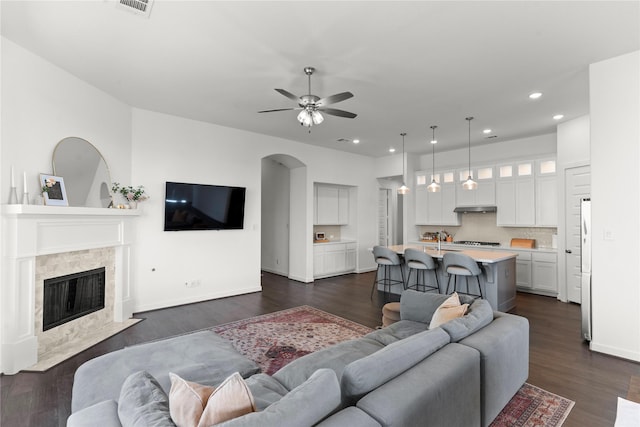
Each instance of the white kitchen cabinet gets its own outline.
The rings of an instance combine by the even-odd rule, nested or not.
[[[349,189],[343,187],[317,184],[315,187],[315,206],[314,225],[346,225],[349,221]]]
[[[335,242],[331,242],[327,243],[314,244],[314,278],[327,277],[347,273],[355,271],[356,265],[357,244],[354,242]]]
[[[558,221],[558,201],[556,167],[556,163],[555,159],[539,160],[536,164],[536,226],[543,227],[557,227]]]
[[[415,219],[417,225],[460,225],[460,215],[453,212],[456,205],[456,192],[454,178],[454,172],[449,171],[445,172],[436,172],[435,179],[440,185],[440,191],[436,192],[428,192],[427,187],[427,183],[431,184],[431,174],[427,175],[423,172],[416,173],[415,204]]]
[[[471,175],[478,185],[475,190],[466,190],[462,187],[462,183],[467,180],[469,173],[468,169],[457,171],[458,182],[456,186],[456,205],[461,207],[476,206],[493,206],[496,202],[496,189],[494,173],[494,166],[484,166],[471,169]]]
[[[519,252],[516,261],[516,285],[520,290],[524,290],[531,291],[531,286],[532,269],[531,252]]]
[[[501,165],[497,168],[498,173],[496,185],[497,226],[535,226],[535,187],[533,161],[530,162],[523,162],[515,164]]]
[[[532,255],[532,284],[531,289],[536,293],[553,296],[556,296],[558,291],[557,280],[557,253],[535,252]]]

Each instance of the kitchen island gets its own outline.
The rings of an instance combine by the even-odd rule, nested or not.
[[[469,248],[453,249],[444,249],[438,250],[429,246],[417,245],[397,245],[388,247],[399,255],[403,255],[406,249],[410,248],[423,251],[433,257],[438,263],[437,272],[440,284],[440,292],[445,294],[448,281],[448,277],[442,266],[441,261],[445,253],[450,252],[462,253],[471,257],[480,265],[483,272],[480,281],[484,298],[488,301],[494,310],[505,312],[515,308],[516,284],[515,279],[516,275],[515,264],[517,253],[504,251],[488,251]],[[391,293],[401,293],[403,289],[399,285],[392,288]],[[398,276],[393,278],[400,279],[400,273],[393,272]],[[476,280],[472,279],[470,286],[474,286]],[[413,273],[411,286],[416,275]],[[405,278],[408,273],[405,269]]]

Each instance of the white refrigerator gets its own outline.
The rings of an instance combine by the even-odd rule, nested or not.
[[[582,198],[580,207],[581,219],[580,217],[581,231],[581,303],[582,325],[582,335],[585,340],[590,341],[592,337],[591,318],[591,208],[591,203],[590,198]]]

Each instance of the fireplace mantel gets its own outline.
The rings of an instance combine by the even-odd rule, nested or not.
[[[0,286],[0,317],[2,332],[0,372],[10,375],[37,363],[38,353],[38,344],[34,329],[35,283],[36,256],[71,252],[90,249],[114,247],[116,252],[115,303],[113,317],[114,322],[120,322],[132,316],[131,286],[130,276],[131,248],[133,243],[135,219],[142,213],[138,210],[28,205],[3,205],[1,209],[2,215],[2,266]]]

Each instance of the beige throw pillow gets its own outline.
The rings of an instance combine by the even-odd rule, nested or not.
[[[179,427],[207,427],[256,411],[252,394],[239,373],[234,373],[226,379],[216,388],[202,385],[182,379],[177,375],[170,373],[171,383],[172,383],[169,398],[170,414],[175,424]]]
[[[461,305],[457,292],[455,292],[437,308],[432,317],[429,327],[429,329],[433,329],[451,320],[464,316],[468,308],[469,304],[465,304]]]

